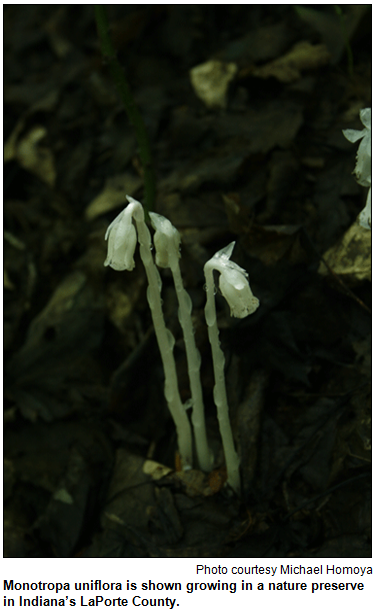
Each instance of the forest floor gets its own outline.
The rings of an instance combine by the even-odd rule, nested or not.
[[[358,111],[371,105],[371,5],[345,5],[341,17],[332,5],[298,8],[293,5],[109,5],[110,34],[150,137],[157,182],[154,210],[170,219],[182,236],[181,262],[184,284],[192,299],[196,342],[202,357],[201,375],[210,445],[216,457],[212,473],[180,470],[175,431],[163,394],[163,372],[146,298],[146,277],[138,255],[133,272],[118,272],[106,267],[105,229],[126,204],[126,193],[143,202],[143,172],[135,135],[101,54],[92,5],[4,5],[4,123],[5,141],[4,210],[5,322],[4,553],[5,557],[371,557],[370,401],[371,397],[370,233],[356,222],[367,195],[353,177],[357,147],[343,137],[343,128],[363,129]],[[215,252],[236,240],[232,259],[247,271],[253,293],[261,300],[257,312],[242,320],[233,319],[219,290],[216,299],[234,438],[241,461],[242,495],[237,498],[228,486],[213,396],[213,372],[204,314],[205,299],[203,265]],[[161,269],[165,318],[176,339],[175,354],[182,401],[190,400],[189,380],[170,271]],[[205,79],[206,94],[198,95],[190,69],[215,59],[218,73]],[[207,99],[219,87],[214,104]]]

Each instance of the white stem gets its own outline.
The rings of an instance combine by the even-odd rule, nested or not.
[[[215,383],[213,395],[217,411],[220,433],[222,439],[228,477],[228,483],[238,495],[240,492],[240,480],[239,467],[240,461],[235,449],[229,417],[229,410],[225,382],[225,356],[220,346],[219,335],[219,330],[217,324],[215,298],[215,286],[213,273],[214,267],[211,259],[204,265],[204,271],[206,282],[207,300],[205,308],[205,316],[208,329],[209,340],[211,345]]]
[[[191,468],[193,464],[191,427],[185,410],[180,397],[173,349],[175,341],[172,333],[166,328],[162,311],[161,290],[161,281],[159,273],[154,263],[151,251],[152,247],[150,233],[144,220],[144,212],[140,203],[132,200],[127,208],[133,207],[132,212],[137,227],[138,239],[140,246],[140,255],[145,267],[148,283],[147,297],[151,311],[156,336],[163,364],[165,377],[165,397],[177,430],[178,443],[182,464],[185,469]]]
[[[209,448],[207,439],[205,421],[203,398],[200,376],[200,371],[201,357],[195,343],[194,332],[191,316],[192,308],[192,304],[190,296],[184,288],[179,265],[178,258],[171,265],[171,269],[175,286],[179,307],[179,319],[183,332],[184,340],[185,344],[193,408],[192,413],[192,420],[194,431],[197,456],[200,469],[207,472],[211,470],[213,465],[213,455]]]

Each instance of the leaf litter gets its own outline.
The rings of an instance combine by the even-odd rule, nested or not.
[[[342,128],[360,129],[358,111],[371,105],[371,34],[367,7],[351,16],[352,7],[344,8],[354,73],[348,74],[346,50],[343,29],[331,5],[312,9],[281,4],[270,10],[262,5],[111,6],[108,13],[118,54],[150,132],[158,180],[155,211],[166,215],[182,234],[182,273],[192,301],[197,344],[202,356],[202,375],[208,434],[216,458],[213,473],[181,472],[176,449],[176,435],[163,398],[163,374],[147,308],[145,281],[138,261],[132,277],[105,271],[104,231],[124,201],[123,189],[142,200],[143,174],[133,133],[100,54],[92,10],[89,5],[6,5],[4,15],[4,79],[5,371],[4,554],[8,557],[234,557],[370,557],[370,462],[370,290],[369,232],[357,230],[363,194],[351,175],[356,154],[342,136]],[[226,476],[212,396],[213,376],[204,321],[203,265],[218,249],[236,239],[236,262],[250,273],[251,286],[262,305],[251,318],[233,321],[221,296],[217,295],[222,344],[227,359],[227,385],[235,439],[242,461],[243,498],[236,500],[225,485]],[[230,79],[218,84],[221,99],[217,109],[194,93],[189,70],[206,63],[232,66]],[[175,351],[182,398],[189,400],[186,362],[170,275],[163,272],[164,310],[177,341]]]

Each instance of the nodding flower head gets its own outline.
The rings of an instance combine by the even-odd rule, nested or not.
[[[242,269],[231,262],[232,266],[226,268],[221,274],[219,280],[219,286],[222,294],[228,303],[230,310],[231,316],[238,318],[243,318],[256,311],[259,306],[259,300],[253,294],[250,288],[247,278],[247,273]]]
[[[247,272],[229,259],[231,255],[235,244],[233,241],[231,244],[217,252],[213,258],[208,263],[220,273],[219,282],[219,287],[230,308],[230,315],[237,318],[243,318],[255,312],[259,306],[259,300],[253,294],[249,285]]]
[[[106,259],[103,265],[112,267],[116,271],[128,270],[130,271],[135,268],[134,255],[137,239],[137,234],[132,219],[132,214],[131,205],[122,211],[112,222],[106,231],[105,238],[108,242],[108,250]]]
[[[363,125],[365,126],[363,130],[359,131],[360,130],[347,129],[343,130],[344,137],[353,143],[361,139],[362,139],[358,149],[356,166],[354,171],[359,184],[363,186],[371,186],[371,109],[367,108],[360,111],[360,118]]]
[[[355,142],[362,139],[358,149],[356,165],[354,172],[356,176],[357,182],[361,185],[369,188],[365,207],[359,215],[359,224],[366,229],[371,229],[371,109],[367,108],[360,111],[360,117],[362,122],[365,127],[362,131],[349,129],[343,130],[343,135],[351,142]]]
[[[150,212],[150,216],[152,225],[155,230],[154,241],[156,256],[156,264],[163,268],[171,268],[177,263],[180,256],[179,248],[180,244],[180,235],[178,231],[167,218],[159,214]]]

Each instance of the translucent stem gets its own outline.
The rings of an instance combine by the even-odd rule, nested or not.
[[[225,382],[225,356],[220,346],[219,331],[217,324],[215,297],[215,289],[212,260],[209,260],[204,267],[204,272],[206,281],[207,299],[205,309],[205,315],[211,347],[213,363],[215,383],[213,395],[217,411],[220,432],[222,440],[228,476],[228,483],[238,495],[240,492],[239,458],[235,449],[229,416],[229,410]]]
[[[180,397],[175,362],[173,352],[174,338],[171,332],[166,328],[162,311],[161,290],[161,281],[159,273],[154,263],[151,251],[151,236],[144,219],[144,212],[140,203],[132,200],[127,208],[132,207],[132,213],[136,224],[141,258],[145,267],[148,283],[147,297],[150,307],[156,336],[163,364],[165,377],[165,397],[177,430],[178,445],[183,467],[188,470],[193,464],[191,427],[185,410]]]
[[[200,376],[200,370],[201,358],[195,342],[193,326],[191,316],[192,308],[192,304],[190,296],[184,288],[178,260],[176,257],[176,261],[171,265],[171,269],[175,286],[179,307],[179,319],[183,332],[184,340],[185,344],[193,408],[192,416],[197,456],[200,469],[207,472],[212,469],[213,461],[213,455],[209,448],[207,439],[205,421],[203,398]]]

